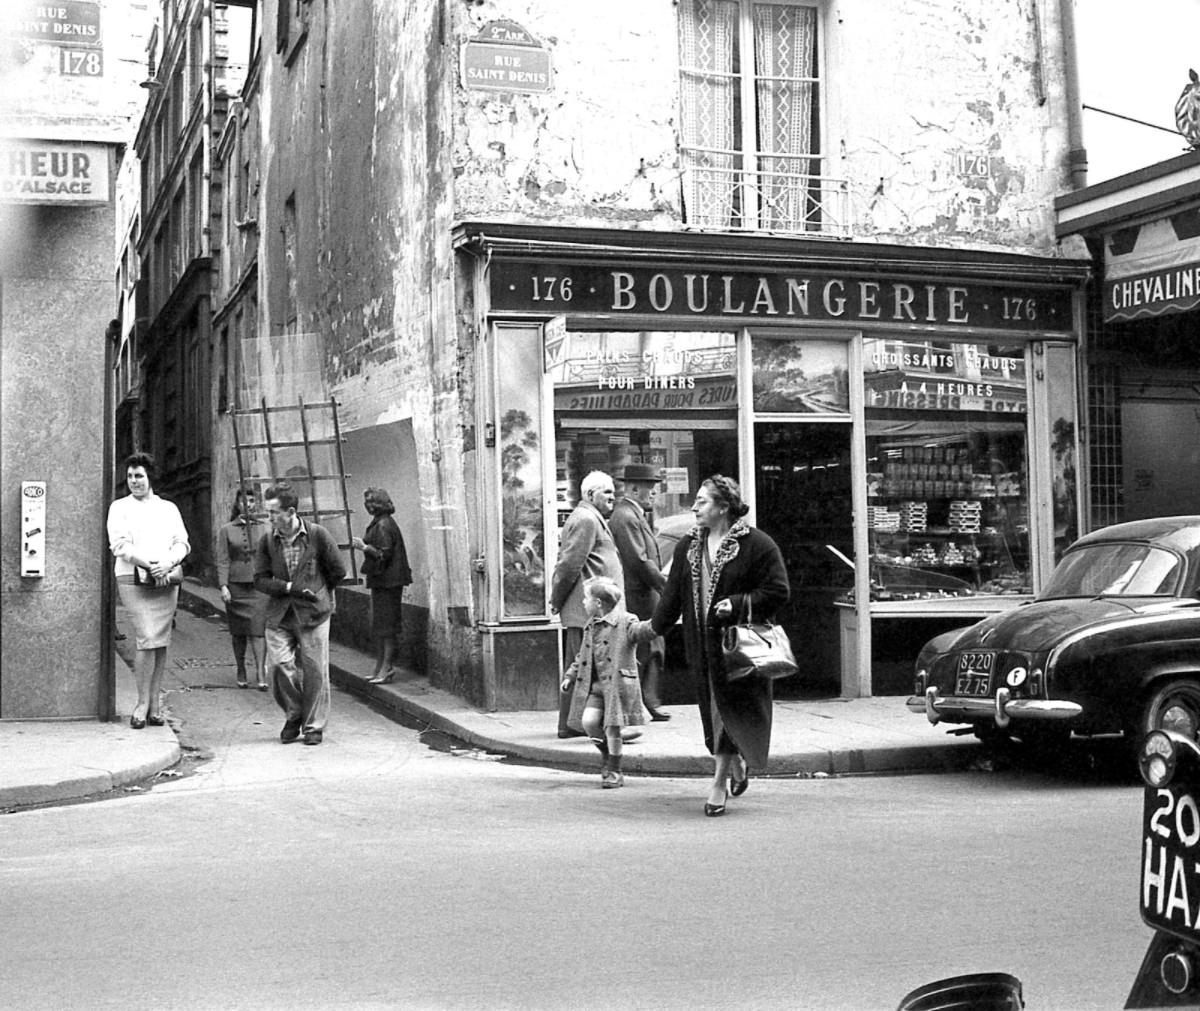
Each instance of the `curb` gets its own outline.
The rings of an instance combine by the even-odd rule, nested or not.
[[[978,742],[966,741],[958,744],[943,742],[937,744],[878,748],[814,749],[773,756],[763,777],[809,777],[817,774],[842,775],[912,772],[951,772],[964,770],[979,758],[982,746]],[[397,714],[482,750],[563,771],[595,771],[596,757],[591,750],[568,751],[536,744],[519,744],[473,729],[467,722],[457,720],[386,687],[369,685],[365,679],[330,660],[330,675],[332,683],[370,702],[390,717]],[[644,755],[626,749],[623,759],[625,772],[642,775],[707,777],[712,775],[710,756]]]
[[[107,767],[95,769],[83,764],[75,766],[79,772],[56,770],[54,780],[37,779],[37,769],[30,770],[30,781],[0,788],[0,810],[23,808],[97,797],[151,778],[160,772],[179,763],[182,758],[182,751],[173,731],[167,730],[172,740],[155,746],[154,753],[131,764],[121,764],[115,760]]]

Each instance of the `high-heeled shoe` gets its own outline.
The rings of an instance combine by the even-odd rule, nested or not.
[[[129,722],[132,729],[143,729],[146,725],[146,720],[138,717],[134,714],[131,714]]]
[[[726,803],[716,804],[706,802],[704,805],[704,815],[707,817],[716,817],[724,815],[726,811]],[[725,795],[727,800],[730,792],[727,789]]]
[[[146,724],[152,726],[164,726],[166,723],[165,719],[160,715],[155,715],[147,714],[145,721]]]
[[[739,778],[731,775],[730,782],[729,793],[734,797],[739,797],[745,793],[748,788],[749,782],[749,775],[747,767],[743,760],[742,767],[743,776]]]
[[[367,682],[370,684],[388,684],[392,683],[396,675],[395,669],[389,669],[386,673],[373,677]]]

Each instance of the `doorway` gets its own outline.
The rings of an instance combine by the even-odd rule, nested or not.
[[[854,557],[851,449],[851,426],[842,424],[771,421],[754,424],[754,498],[756,525],[775,540],[784,556],[791,592],[789,603],[776,616],[789,635],[801,671],[796,676],[775,683],[777,698],[831,697],[840,694],[840,636],[836,601],[852,595],[854,575],[849,559]]]

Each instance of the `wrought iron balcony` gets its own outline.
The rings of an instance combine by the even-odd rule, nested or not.
[[[848,238],[850,234],[848,180],[796,169],[821,160],[810,156],[760,155],[686,147],[681,151],[684,165],[682,173],[685,225],[696,228],[798,234]],[[754,168],[740,167],[752,163]]]

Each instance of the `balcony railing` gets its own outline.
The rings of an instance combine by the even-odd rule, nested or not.
[[[738,166],[740,161],[755,161],[754,156],[740,153],[685,148],[683,152],[684,167],[682,174],[685,224],[692,227],[744,231],[760,231],[846,238],[851,236],[847,179],[793,170],[796,163],[806,163],[820,159],[791,156],[759,156],[755,170]],[[772,160],[786,167],[766,168],[763,164]]]

